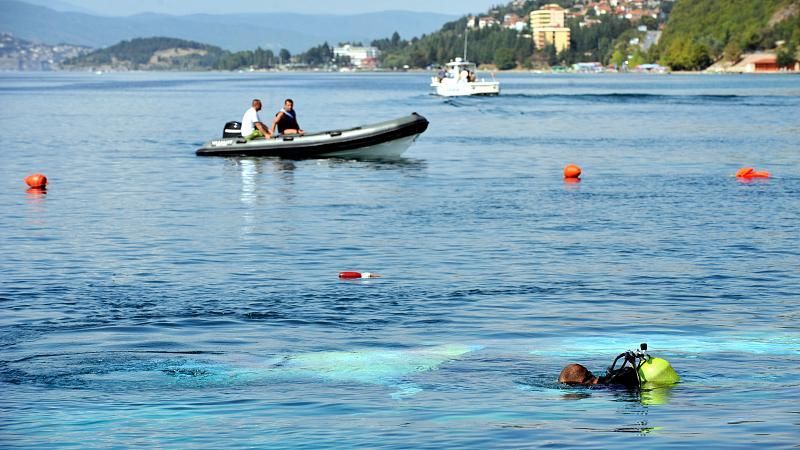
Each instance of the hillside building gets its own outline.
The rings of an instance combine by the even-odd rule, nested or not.
[[[360,68],[374,68],[376,65],[381,52],[375,47],[353,46],[349,44],[337,47],[334,47],[333,51],[335,57],[349,57],[353,66]]]
[[[560,52],[570,48],[570,29],[565,26],[565,10],[557,4],[549,4],[538,10],[530,12],[530,21],[532,33],[535,45],[537,49],[542,49],[549,45],[555,45],[556,51]]]
[[[718,71],[738,73],[766,73],[782,71],[800,71],[800,61],[796,61],[788,67],[780,67],[777,61],[776,55],[772,53],[760,52],[743,55],[740,61],[729,67],[724,67],[715,69]],[[714,70],[713,67],[708,70]]]
[[[488,27],[498,26],[501,23],[496,18],[489,16],[483,16],[485,17],[480,17],[478,20],[478,28],[481,29]]]
[[[525,28],[526,23],[524,19],[519,17],[515,14],[505,14],[503,22],[503,28],[516,30],[518,32],[522,32]]]
[[[588,19],[591,15],[594,19],[607,15],[611,15],[637,22],[641,21],[645,17],[650,17],[657,20],[662,13],[662,2],[666,0],[588,0],[576,3],[575,7],[568,14],[569,18]],[[585,20],[580,26],[591,26],[597,23],[593,21]]]
[[[555,27],[563,27],[565,22],[565,10],[557,4],[548,4],[538,10],[532,11],[530,14],[531,24],[531,28],[538,28],[554,26]]]
[[[65,44],[52,45],[32,42],[14,37],[11,33],[2,32],[0,36],[0,71],[25,71],[32,70],[41,71],[57,70],[63,61],[86,54],[91,50],[87,47]]]

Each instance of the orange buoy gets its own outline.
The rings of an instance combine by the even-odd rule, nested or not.
[[[564,169],[564,179],[578,179],[582,172],[580,167],[576,165],[572,164],[568,164]]]
[[[757,171],[751,167],[745,167],[739,169],[736,174],[736,178],[747,178],[745,179],[754,178],[769,178],[771,173],[764,171]]]
[[[372,278],[376,278],[382,276],[376,273],[364,272],[360,272],[346,271],[344,272],[340,272],[338,276],[342,279],[351,279]]]
[[[37,173],[30,175],[24,179],[25,183],[32,188],[45,188],[47,184],[47,179],[45,175],[40,173]]]

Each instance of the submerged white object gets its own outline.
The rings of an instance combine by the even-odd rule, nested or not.
[[[288,355],[273,359],[265,372],[251,373],[257,377],[298,378],[316,378],[330,381],[385,385],[399,389],[391,396],[396,398],[408,396],[420,391],[419,387],[409,381],[405,378],[416,373],[437,370],[442,364],[457,359],[463,355],[481,348],[480,346],[450,344],[404,350],[373,350],[314,352]]]
[[[464,345],[445,345],[435,347],[404,350],[337,351],[308,353],[288,356],[283,359],[280,364],[283,370],[310,374],[326,378],[341,379],[363,382],[372,382],[378,380],[397,378],[417,372],[422,372],[436,369],[445,362],[460,357],[476,348]]]

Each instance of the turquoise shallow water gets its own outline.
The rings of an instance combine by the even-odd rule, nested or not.
[[[27,74],[0,74],[0,389],[0,440],[4,447],[295,447],[476,448],[614,446],[749,448],[757,446],[794,447],[800,430],[800,330],[797,304],[800,297],[800,78],[792,76],[561,76],[500,74],[504,94],[496,98],[442,99],[428,95],[425,74]],[[194,149],[217,134],[226,120],[237,120],[254,95],[276,110],[284,97],[293,97],[306,130],[332,129],[420,112],[432,122],[400,162],[195,158]],[[645,393],[562,388],[553,381],[564,364],[578,361],[601,373],[616,354],[644,342],[674,365],[683,381],[672,389]],[[46,195],[26,192],[21,178],[39,170],[52,182]],[[743,165],[770,171],[775,177],[744,184],[731,176]],[[581,184],[564,184],[560,170],[569,162],[585,169]],[[335,275],[342,270],[373,271],[384,278],[340,282]]]

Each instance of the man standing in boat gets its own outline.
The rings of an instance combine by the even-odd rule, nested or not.
[[[303,135],[305,131],[300,128],[297,118],[296,111],[293,110],[293,99],[286,99],[284,103],[284,107],[277,113],[270,129],[270,133],[274,133],[276,125],[280,134],[287,135],[296,134]]]
[[[252,107],[246,111],[242,119],[241,130],[242,137],[247,141],[258,138],[268,138],[272,136],[271,132],[267,130],[260,117],[259,111],[262,109],[262,102],[258,99],[254,99],[252,102]]]

